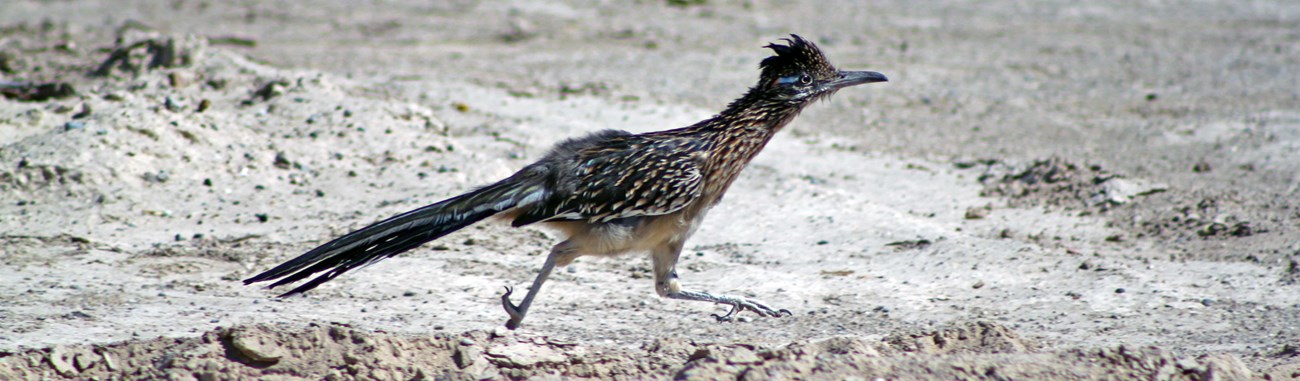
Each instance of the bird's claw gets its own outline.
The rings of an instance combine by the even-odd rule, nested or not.
[[[513,290],[510,286],[505,286],[505,293],[501,297],[502,304],[508,313],[514,314],[517,310],[517,306],[512,303],[509,298],[513,294]]]
[[[720,322],[725,322],[732,321],[734,316],[739,312],[744,311],[751,311],[761,316],[768,317],[772,317],[793,316],[792,312],[786,309],[774,309],[762,303],[756,301],[745,299],[738,299],[730,303],[731,307],[725,315],[710,314]]]
[[[512,303],[509,298],[513,291],[512,287],[506,286],[506,292],[501,297],[503,307],[510,317],[505,326],[512,331],[520,326],[524,314],[519,309],[519,307]]]

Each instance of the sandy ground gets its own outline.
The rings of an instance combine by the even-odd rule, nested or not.
[[[1293,379],[1300,372],[1300,2],[813,2],[635,2],[354,2],[40,1],[11,0],[0,7],[0,379],[643,379]],[[506,331],[498,297],[504,286],[526,287],[556,236],[553,232],[483,224],[340,278],[303,297],[276,300],[274,293],[237,282],[347,231],[511,174],[561,139],[605,128],[642,132],[683,126],[712,115],[754,82],[765,44],[793,32],[812,39],[842,68],[884,71],[892,82],[850,89],[811,107],[759,156],[692,240],[678,270],[689,288],[750,295],[795,312],[792,317],[717,323],[710,315],[726,308],[657,298],[644,255],[581,261],[553,276],[520,331]]]

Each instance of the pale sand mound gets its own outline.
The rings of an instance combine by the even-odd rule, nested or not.
[[[136,379],[209,380],[232,379],[297,380],[319,379],[430,380],[528,379],[536,377],[589,378],[624,380],[659,379],[709,380],[864,379],[950,380],[955,379],[1133,379],[1196,380],[1249,378],[1250,371],[1231,355],[1181,358],[1154,347],[1136,348],[1122,346],[1099,350],[1047,353],[1031,350],[1032,345],[1002,325],[979,322],[931,332],[890,336],[878,341],[851,337],[835,337],[771,347],[740,342],[724,344],[665,339],[645,343],[639,348],[616,349],[514,334],[503,330],[417,336],[370,332],[339,325],[291,328],[260,325],[210,331],[198,337],[147,340],[92,346],[61,346],[12,354],[0,362],[0,377],[7,379],[103,379],[121,377]]]

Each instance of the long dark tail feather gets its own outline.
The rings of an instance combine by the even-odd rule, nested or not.
[[[243,281],[247,284],[279,279],[267,288],[273,288],[295,282],[319,273],[325,273],[279,296],[284,297],[308,291],[348,271],[397,255],[513,207],[532,198],[537,197],[542,188],[516,176],[465,194],[398,215],[347,234],[320,246],[298,257]]]

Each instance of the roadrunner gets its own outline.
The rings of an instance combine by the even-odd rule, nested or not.
[[[730,312],[717,318],[724,321],[741,311],[751,311],[762,316],[778,317],[790,311],[774,309],[754,299],[681,289],[675,267],[684,245],[712,206],[716,205],[739,174],[772,137],[813,101],[828,97],[844,87],[888,80],[883,74],[867,71],[840,71],[830,63],[816,45],[794,34],[783,44],[768,44],[776,54],[761,61],[759,82],[718,115],[684,128],[639,134],[609,129],[559,143],[544,157],[507,178],[476,190],[401,214],[339,237],[275,268],[245,280],[245,284],[274,280],[269,289],[320,275],[280,296],[303,293],[348,271],[396,255],[487,218],[500,215],[517,227],[540,223],[563,232],[568,238],[553,247],[523,301],[517,305],[510,301],[512,289],[507,287],[500,300],[509,317],[505,327],[516,330],[552,270],[587,255],[607,256],[640,251],[651,252],[657,294],[664,298],[730,304]]]

